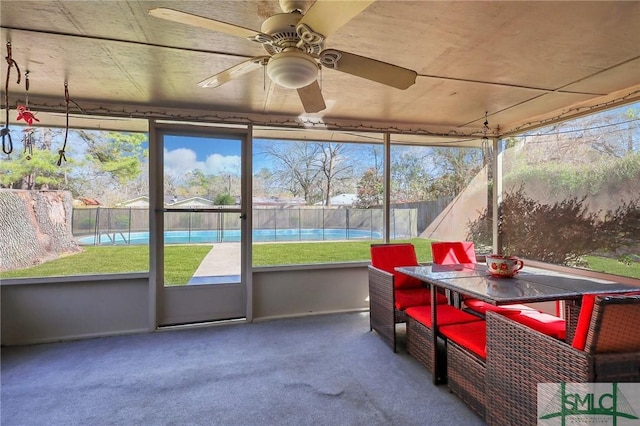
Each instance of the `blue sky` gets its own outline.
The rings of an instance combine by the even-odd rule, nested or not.
[[[231,174],[240,175],[241,139],[224,139],[200,137],[165,135],[164,140],[164,154],[165,172],[175,177],[181,176],[194,169],[200,169],[207,175]]]

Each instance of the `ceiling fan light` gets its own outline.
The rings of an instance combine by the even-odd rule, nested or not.
[[[267,65],[267,73],[271,80],[277,84],[286,88],[295,89],[303,88],[307,86],[317,79],[318,73],[318,65],[313,58],[304,53],[296,51],[285,51],[272,56]]]

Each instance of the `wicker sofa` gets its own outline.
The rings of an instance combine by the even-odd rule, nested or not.
[[[487,345],[486,380],[487,402],[486,420],[489,425],[537,425],[537,383],[640,382],[640,296],[597,296],[595,300],[586,331],[584,351],[574,347],[574,343],[562,341],[541,333],[515,321],[508,317],[491,312],[487,312]],[[570,317],[570,329],[575,323],[577,310]]]

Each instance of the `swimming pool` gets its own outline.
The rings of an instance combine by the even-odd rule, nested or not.
[[[259,229],[253,230],[253,242],[311,241],[340,240],[354,240],[379,239],[383,237],[380,233],[367,230],[343,229],[325,229]],[[168,231],[164,233],[165,244],[192,244],[226,242],[240,242],[240,230],[234,230],[219,231],[213,230],[201,230],[199,231]],[[82,245],[106,245],[149,244],[149,232],[111,232],[101,234],[98,243],[95,236],[82,237],[77,241]]]

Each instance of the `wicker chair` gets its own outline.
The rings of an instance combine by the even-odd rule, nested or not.
[[[486,419],[486,406],[487,402],[486,387],[486,373],[487,365],[486,360],[487,356],[486,349],[486,320],[445,326],[440,328],[440,333],[447,338],[446,348],[447,364],[446,368],[447,374],[447,384],[451,392],[460,398],[482,418]]]
[[[415,358],[432,373],[438,377],[438,382],[440,378],[446,377],[446,362],[442,362],[438,361],[438,371],[434,371],[434,358],[437,354],[438,348],[434,346],[434,338],[433,329],[431,321],[431,306],[423,306],[406,308],[407,320],[406,342],[407,352]],[[437,306],[437,323],[440,330],[448,326],[476,322],[484,322],[478,317],[450,305],[442,304]],[[438,360],[447,361],[439,356]],[[437,335],[442,338],[442,332]]]
[[[537,425],[537,383],[640,382],[640,296],[597,296],[595,300],[588,327],[584,351],[573,346],[574,342],[565,342],[543,334],[504,316],[487,312],[487,424],[492,425]],[[574,313],[569,323],[576,324]]]
[[[372,263],[368,269],[370,316],[370,329],[375,330],[392,349],[396,352],[396,324],[406,322],[407,317],[404,311],[407,307],[426,305],[430,305],[430,289],[420,280],[395,272],[394,268],[401,266],[418,266],[414,245],[408,243],[400,244],[371,244],[371,255]],[[447,299],[442,295],[438,303],[446,303]]]

